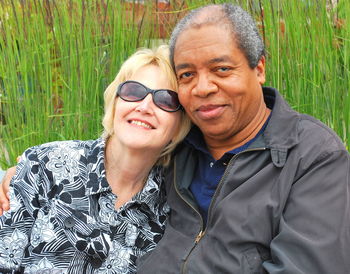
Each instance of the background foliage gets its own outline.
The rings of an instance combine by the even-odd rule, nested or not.
[[[225,1],[183,0],[164,1],[58,0],[0,0],[0,167],[5,168],[15,163],[16,156],[22,153],[27,147],[46,142],[56,140],[96,138],[101,132],[101,117],[103,113],[103,91],[115,76],[123,60],[139,47],[150,47],[161,42],[165,43],[174,24],[189,10],[208,3],[219,3]],[[346,0],[333,1],[329,0],[244,0],[231,2],[240,4],[254,15],[265,42],[267,50],[267,85],[276,87],[283,93],[294,109],[314,116],[326,123],[338,133],[349,149],[350,143],[350,25],[349,21],[350,1]]]

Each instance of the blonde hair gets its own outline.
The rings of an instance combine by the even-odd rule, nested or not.
[[[107,88],[104,93],[104,101],[105,113],[102,122],[104,129],[102,137],[106,140],[114,134],[114,130],[113,123],[115,110],[116,92],[120,83],[130,79],[135,72],[141,68],[148,65],[157,65],[167,77],[173,90],[177,90],[178,86],[176,77],[170,64],[169,57],[169,46],[163,45],[155,49],[141,49],[129,57],[122,65],[117,75],[111,84]],[[169,164],[171,153],[174,149],[183,139],[187,134],[191,126],[191,122],[185,112],[180,110],[182,112],[179,126],[173,139],[163,150],[157,162],[157,164],[165,166]]]

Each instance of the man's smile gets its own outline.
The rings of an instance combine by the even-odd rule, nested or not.
[[[216,119],[221,116],[222,113],[224,112],[226,105],[220,105],[210,104],[208,105],[204,105],[199,107],[196,111],[197,116],[201,119],[204,120]]]

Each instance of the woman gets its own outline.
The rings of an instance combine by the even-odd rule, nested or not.
[[[100,139],[88,141],[70,141],[49,143],[30,148],[23,154],[10,187],[11,209],[0,219],[0,272],[18,271],[22,273],[90,273],[136,273],[135,262],[137,258],[152,250],[162,236],[167,214],[167,208],[161,186],[163,166],[168,164],[171,152],[187,133],[190,123],[181,108],[175,92],[177,84],[168,60],[168,48],[163,46],[154,51],[148,50],[138,51],[123,64],[116,78],[105,91],[105,115],[103,119],[104,132]]]

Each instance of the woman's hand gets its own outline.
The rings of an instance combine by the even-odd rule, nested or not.
[[[6,211],[10,209],[9,194],[9,185],[12,178],[15,174],[16,168],[16,166],[9,168],[6,172],[1,182],[0,189],[0,216],[3,215],[3,211]]]

